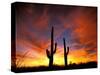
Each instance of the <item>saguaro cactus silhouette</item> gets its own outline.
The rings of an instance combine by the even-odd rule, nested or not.
[[[68,59],[69,47],[67,47],[67,53],[66,50],[66,45],[65,38],[63,38],[64,48],[64,54],[65,66],[68,66]]]
[[[53,36],[54,32],[54,28],[52,26],[51,35],[51,48],[50,52],[47,48],[46,51],[47,56],[49,59],[49,67],[52,67],[53,65],[53,55],[55,54],[57,46],[57,43],[55,43],[55,49],[54,46],[54,40]]]

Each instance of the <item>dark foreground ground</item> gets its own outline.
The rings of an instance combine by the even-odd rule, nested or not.
[[[36,67],[25,67],[17,68],[13,67],[15,66],[11,67],[11,71],[18,73],[25,72],[33,72],[46,71],[50,71],[63,70],[67,70],[78,69],[82,69],[93,68],[97,68],[97,62],[89,62],[87,63],[73,64],[68,65],[67,67],[63,66],[54,65],[53,67],[42,66]]]

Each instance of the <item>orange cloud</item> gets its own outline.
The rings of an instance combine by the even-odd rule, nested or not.
[[[43,10],[42,15],[40,17],[39,15],[37,19],[35,19],[35,22],[33,19],[33,27],[34,27],[38,30],[42,31],[46,29],[48,26],[49,16],[47,14],[47,10],[49,10],[45,7]],[[33,15],[33,17],[34,17],[34,16]]]
[[[86,11],[84,8],[83,12],[81,12],[80,16],[76,17],[75,22],[77,24],[77,28],[75,29],[75,33],[79,35],[78,36],[80,37],[80,42],[82,43],[86,43],[91,40],[94,40],[94,44],[96,42],[97,36],[97,17],[96,16],[97,12],[94,13],[94,11],[97,9],[92,10],[90,9],[92,8],[88,9],[89,10],[91,11]],[[84,14],[84,12],[85,12],[85,13]]]

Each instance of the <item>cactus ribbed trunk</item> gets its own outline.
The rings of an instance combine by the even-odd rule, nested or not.
[[[67,47],[67,52],[66,49],[66,45],[65,38],[63,38],[64,48],[64,56],[65,66],[68,66],[68,59],[69,47]]]
[[[50,61],[49,66],[52,66],[53,64],[53,32],[54,30],[52,26],[51,37],[51,59],[48,61]]]
[[[47,56],[49,59],[49,67],[52,67],[53,65],[53,55],[54,55],[56,51],[57,43],[55,43],[55,50],[54,47],[54,40],[53,36],[54,34],[54,30],[52,26],[51,35],[51,50],[50,52],[47,48],[46,52]]]

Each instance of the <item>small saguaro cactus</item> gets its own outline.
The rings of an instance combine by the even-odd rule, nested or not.
[[[54,40],[53,42],[54,38],[53,39],[54,30],[52,26],[51,35],[51,48],[50,52],[47,48],[46,51],[46,53],[49,60],[49,67],[52,67],[53,65],[53,55],[55,54],[57,46],[57,43],[55,43],[55,49],[54,46]]]
[[[64,48],[64,57],[65,63],[65,67],[68,66],[68,59],[69,47],[67,47],[67,53],[66,50],[66,45],[65,38],[63,38]]]

